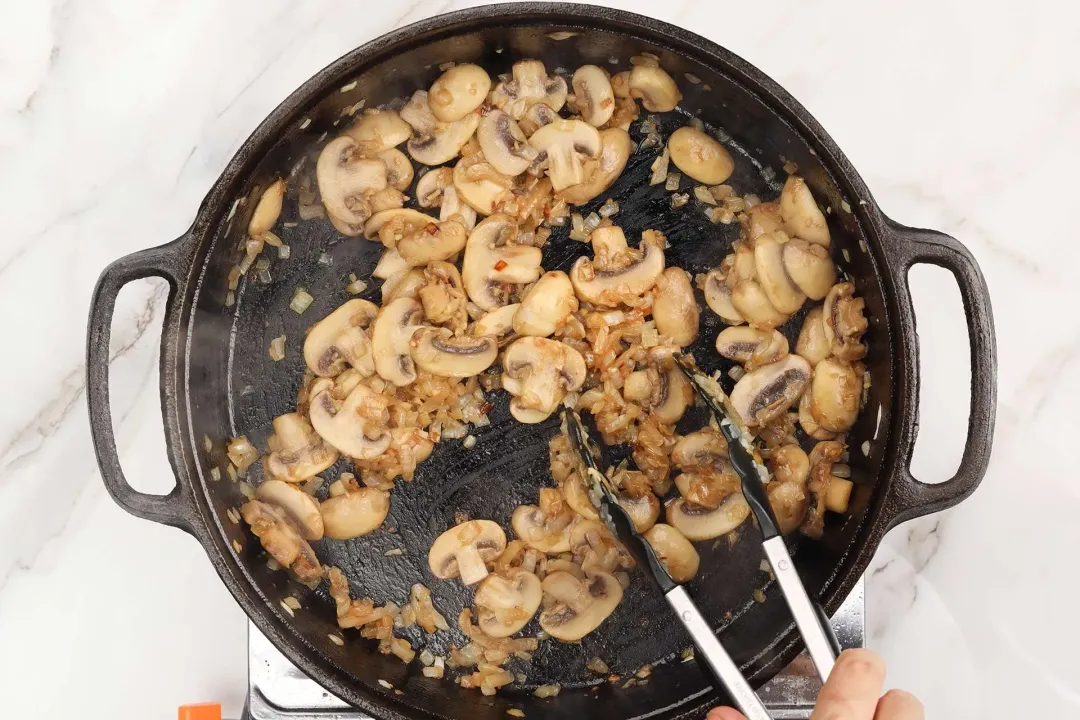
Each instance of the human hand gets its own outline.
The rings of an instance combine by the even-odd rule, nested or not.
[[[885,677],[885,665],[880,656],[868,650],[846,650],[839,656],[827,682],[819,694],[811,720],[924,720],[923,706],[919,700],[909,693],[892,689],[882,697],[881,692]],[[707,720],[747,720],[742,714],[730,708],[723,707],[713,709],[708,715]]]

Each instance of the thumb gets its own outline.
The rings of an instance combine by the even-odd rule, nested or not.
[[[746,720],[746,718],[739,712],[731,708],[725,707],[718,707],[710,711],[707,716],[706,720]]]

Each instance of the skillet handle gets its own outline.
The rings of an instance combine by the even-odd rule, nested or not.
[[[909,227],[889,222],[893,241],[887,246],[895,267],[894,277],[902,293],[900,300],[905,304],[909,317],[914,317],[907,272],[916,264],[926,263],[942,267],[952,273],[959,287],[963,302],[971,355],[971,382],[970,409],[966,442],[960,467],[952,478],[940,484],[925,484],[914,478],[909,469],[914,442],[908,443],[892,493],[896,516],[891,520],[893,525],[954,506],[972,493],[982,480],[989,463],[996,415],[997,375],[997,351],[989,291],[978,264],[966,247],[954,238],[936,231]],[[919,370],[917,364],[910,369],[913,377],[911,402],[918,403]]]
[[[194,507],[188,493],[183,493],[179,482],[167,495],[156,495],[139,492],[128,483],[121,468],[113,429],[109,387],[111,323],[117,297],[122,287],[133,281],[149,277],[164,278],[170,285],[165,317],[171,317],[178,287],[186,269],[185,250],[190,235],[186,234],[172,243],[134,253],[115,261],[102,272],[92,294],[87,336],[87,398],[92,439],[103,482],[115,502],[132,515],[182,529],[193,534]]]

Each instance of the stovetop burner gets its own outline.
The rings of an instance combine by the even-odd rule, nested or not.
[[[249,693],[242,720],[373,720],[366,715],[351,707],[307,677],[277,650],[254,626],[249,625]],[[805,720],[810,717],[820,684],[813,666],[805,652],[758,692],[773,718],[777,720]],[[842,648],[863,647],[865,626],[864,580],[860,581],[831,621]]]

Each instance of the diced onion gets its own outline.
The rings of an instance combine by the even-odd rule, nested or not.
[[[278,249],[278,255],[279,259],[288,259],[291,254],[291,249],[289,245],[282,244]]]
[[[462,443],[465,448],[470,450],[474,448],[477,442],[477,438],[473,435],[469,434]]]
[[[689,193],[676,193],[671,196],[671,208],[676,209],[680,208],[687,204],[689,200]]]
[[[272,360],[276,362],[285,358],[285,346],[286,336],[282,334],[271,341],[269,348],[269,354]]]
[[[666,146],[663,151],[654,161],[651,166],[652,173],[649,182],[650,186],[665,183],[667,179],[669,164],[669,154]]]
[[[324,252],[319,255],[318,260],[318,264],[326,266],[331,266],[333,263],[333,259],[328,253]]]
[[[706,204],[715,206],[718,203],[716,199],[706,186],[699,185],[694,188],[695,197],[701,202]]]
[[[217,467],[212,467],[209,472],[211,480],[216,482],[221,480],[221,470]]]
[[[297,288],[296,292],[289,305],[292,310],[298,314],[305,312],[312,303],[314,298],[302,288]]]
[[[368,287],[367,283],[362,280],[355,280],[346,286],[346,292],[353,295],[360,294],[364,292]]]
[[[618,213],[619,211],[619,203],[612,198],[608,198],[598,211],[601,218],[609,218]]]
[[[548,698],[557,696],[561,690],[561,686],[557,685],[541,685],[534,690],[533,695],[538,698]]]
[[[681,180],[681,173],[669,173],[665,183],[665,190],[668,191],[673,192],[678,190]]]

